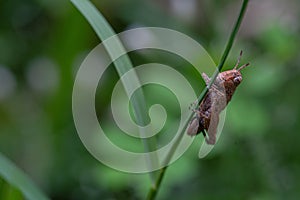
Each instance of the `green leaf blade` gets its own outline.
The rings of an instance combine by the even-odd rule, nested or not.
[[[49,198],[44,195],[32,181],[22,170],[17,167],[3,155],[0,152],[0,176],[4,178],[8,183],[15,187],[19,189],[27,199],[32,200],[48,200]]]
[[[95,7],[90,1],[86,0],[70,0],[74,5],[82,14],[93,28],[99,38],[103,41],[108,38],[116,35],[112,28],[99,11]],[[118,37],[114,37],[114,44],[112,48],[104,42],[104,45],[109,55],[113,58],[114,52],[122,52],[123,56],[113,62],[118,74],[121,78],[125,73],[134,68],[121,42]],[[131,98],[130,102],[133,108],[133,113],[135,117],[136,121],[139,125],[144,126],[150,121],[149,118],[144,95],[142,90],[140,89],[135,91]],[[136,73],[132,73],[129,79],[121,79],[123,85],[127,96],[132,89],[136,84],[141,85]],[[148,152],[156,150],[157,144],[155,137],[147,139],[141,139],[144,146],[145,151]],[[157,156],[153,156],[151,153],[151,157],[147,158],[151,165],[157,165],[158,161]],[[151,172],[150,175],[153,182],[155,181],[155,172]],[[143,136],[146,134],[140,130],[140,135]]]

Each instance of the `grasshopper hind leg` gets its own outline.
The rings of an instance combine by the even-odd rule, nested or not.
[[[199,122],[199,118],[197,114],[196,116],[192,118],[190,122],[187,130],[187,134],[191,136],[194,136],[198,134]]]

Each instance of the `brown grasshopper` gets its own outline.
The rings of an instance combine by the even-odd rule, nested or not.
[[[232,70],[230,70],[219,73],[215,81],[212,85],[208,92],[200,104],[197,109],[194,109],[196,116],[192,118],[190,122],[187,131],[187,135],[194,136],[202,132],[205,138],[206,144],[214,145],[216,141],[217,128],[219,121],[219,115],[221,111],[225,108],[231,99],[237,87],[242,81],[242,74],[239,72],[250,64],[248,63],[238,68],[242,54],[242,50],[235,66]],[[201,73],[202,76],[207,86],[208,86],[211,80],[205,73]],[[208,137],[206,136],[208,132]]]

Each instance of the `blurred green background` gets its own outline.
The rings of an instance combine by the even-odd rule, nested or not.
[[[84,147],[77,134],[72,117],[72,88],[76,72],[84,58],[100,41],[84,18],[70,2],[58,0],[49,1],[43,0],[13,0],[0,2],[0,151],[28,174],[37,185],[52,199],[144,199],[151,182],[148,174],[129,174],[116,171],[103,165],[91,156]],[[225,125],[222,136],[209,156],[201,160],[197,158],[201,136],[195,140],[190,149],[177,161],[169,167],[158,194],[158,199],[249,199],[253,200],[276,199],[300,199],[300,193],[300,135],[299,110],[300,95],[298,87],[300,82],[299,24],[300,2],[296,0],[251,0],[246,15],[224,69],[230,69],[235,63],[241,49],[245,52],[241,63],[250,62],[251,66],[243,71],[244,80],[228,107]],[[92,1],[117,33],[135,27],[156,26],[174,29],[188,35],[202,44],[218,64],[219,60],[239,10],[241,1],[195,0],[97,0]],[[149,105],[157,102],[167,105],[168,119],[164,130],[171,132],[176,126],[171,123],[178,119],[178,106],[173,95],[161,89],[149,86],[145,91]],[[142,51],[129,54],[135,65],[151,62],[165,63],[175,68],[188,64],[165,52],[153,51]],[[96,98],[97,115],[109,116],[111,92],[118,77],[112,66],[107,73],[110,78],[100,81],[99,86],[101,93]],[[12,186],[0,177],[0,199],[24,199],[20,191]],[[139,151],[141,143],[126,136],[116,137],[112,134],[111,139],[122,147]],[[184,73],[199,92],[205,86],[190,65]],[[115,124],[108,122],[105,128],[113,133],[118,131]],[[173,137],[171,135],[161,138],[167,141]]]

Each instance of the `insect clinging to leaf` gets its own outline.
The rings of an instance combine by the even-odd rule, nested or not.
[[[214,82],[211,86],[208,92],[198,107],[194,109],[195,115],[190,122],[187,131],[187,135],[194,136],[200,133],[203,133],[205,140],[207,144],[214,145],[216,142],[217,129],[219,121],[219,115],[222,110],[224,110],[227,105],[231,99],[237,87],[242,81],[242,77],[241,70],[248,66],[249,63],[245,64],[238,68],[242,54],[242,50],[235,66],[232,70],[230,70],[219,73]],[[202,77],[204,80],[207,86],[210,84],[211,79],[205,73],[201,73]]]

